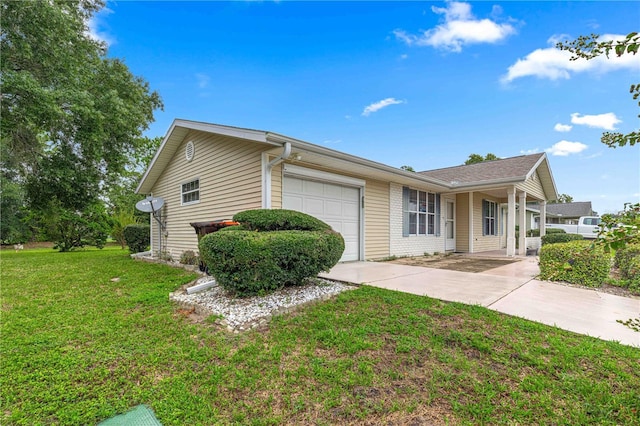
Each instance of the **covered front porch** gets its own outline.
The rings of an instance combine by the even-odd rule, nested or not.
[[[528,254],[536,254],[541,245],[541,237],[546,233],[543,225],[539,230],[539,235],[533,236],[528,236],[530,230],[534,228],[532,217],[526,208],[527,202],[537,201],[540,211],[540,223],[545,223],[546,215],[546,200],[521,190],[514,186],[509,188],[498,188],[482,191],[474,191],[456,194],[456,213],[455,252],[492,257],[504,257],[524,256]]]

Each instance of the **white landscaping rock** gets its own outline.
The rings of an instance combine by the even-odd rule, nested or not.
[[[195,307],[201,314],[203,310],[213,315],[219,315],[225,319],[221,322],[231,331],[245,330],[265,324],[270,317],[275,314],[289,311],[298,306],[312,302],[327,299],[343,291],[354,289],[357,287],[333,281],[318,279],[316,284],[287,287],[265,296],[257,296],[245,298],[230,297],[223,288],[216,284],[206,290],[191,294],[184,292],[171,293],[170,299],[184,305]],[[195,282],[197,287],[212,279],[204,277]]]

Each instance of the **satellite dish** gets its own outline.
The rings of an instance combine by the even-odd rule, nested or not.
[[[148,196],[147,198],[136,203],[135,207],[140,211],[147,213],[153,213],[159,210],[163,207],[164,203],[164,199],[160,197],[156,197]]]

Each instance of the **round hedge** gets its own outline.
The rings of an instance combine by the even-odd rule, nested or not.
[[[543,245],[540,250],[540,278],[544,280],[561,281],[593,287],[600,287],[604,281],[608,278],[612,261],[612,256],[604,251],[603,247],[584,240],[564,243]]]
[[[260,232],[289,230],[310,231],[321,231],[330,230],[331,228],[328,224],[310,215],[296,211],[283,209],[256,209],[240,212],[234,216],[233,220],[240,223],[245,229]]]
[[[132,224],[126,226],[123,231],[124,238],[129,248],[130,253],[138,253],[146,251],[150,244],[150,226],[145,224]]]
[[[293,230],[270,232],[259,232],[243,230],[235,230],[231,232],[219,232],[208,234],[201,239],[199,245],[200,255],[209,268],[209,273],[213,275],[221,286],[241,297],[268,293],[283,287],[303,284],[305,278],[317,276],[321,271],[327,271],[338,262],[344,250],[344,241],[341,235],[331,230],[317,231],[301,231]]]

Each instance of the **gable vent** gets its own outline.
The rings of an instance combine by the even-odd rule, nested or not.
[[[185,156],[187,161],[189,162],[194,158],[195,152],[195,147],[194,142],[190,141],[186,144],[185,151]]]

